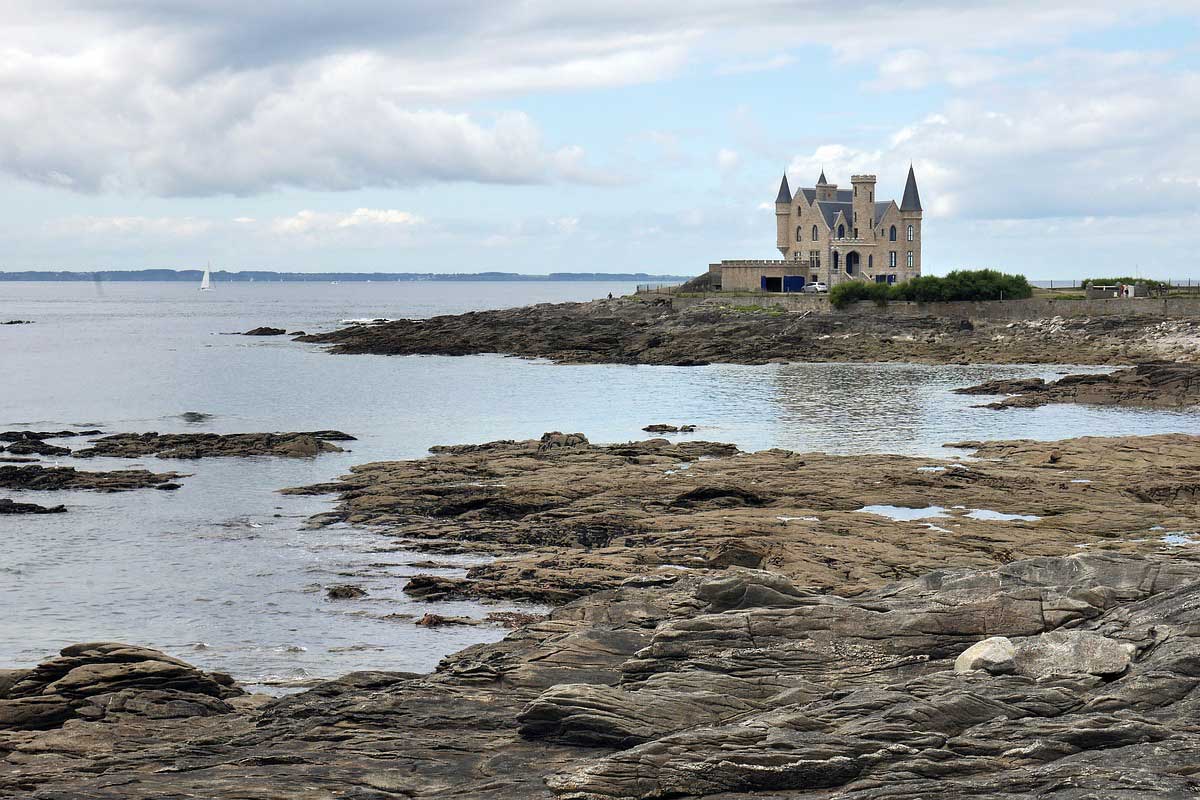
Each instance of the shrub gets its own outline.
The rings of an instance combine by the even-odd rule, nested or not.
[[[876,284],[869,284],[863,281],[854,280],[839,283],[832,287],[829,294],[829,298],[832,306],[839,309],[843,309],[854,303],[864,300],[870,299],[868,288]]]
[[[922,276],[897,284],[886,284],[849,281],[835,285],[830,291],[830,302],[836,308],[842,309],[855,302],[870,300],[882,306],[890,300],[899,300],[923,302],[956,301],[978,301],[1027,298],[1032,296],[1032,287],[1024,276],[1008,274],[986,269],[953,271],[944,277]]]

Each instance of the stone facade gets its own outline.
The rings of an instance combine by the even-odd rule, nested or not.
[[[922,209],[914,172],[911,165],[902,201],[876,199],[876,175],[853,175],[849,191],[828,182],[823,171],[814,187],[798,189],[793,196],[785,173],[776,200],[777,246],[783,258],[779,261],[724,261],[719,266],[721,287],[726,290],[800,291],[804,284],[820,282],[830,286],[850,279],[894,283],[921,275]]]

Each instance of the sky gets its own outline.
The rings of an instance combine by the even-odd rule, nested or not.
[[[186,268],[417,272],[638,272],[696,275],[721,258],[777,258],[773,202],[784,170],[793,188],[812,185],[823,168],[829,180],[848,187],[850,174],[878,174],[877,196],[900,198],[909,164],[914,166],[924,207],[923,271],[991,267],[1046,280],[1135,273],[1150,277],[1200,277],[1200,0],[1010,0],[791,1],[519,0],[4,0],[6,22],[0,44],[0,270]]]

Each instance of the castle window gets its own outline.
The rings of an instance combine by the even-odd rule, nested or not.
[[[897,251],[889,251],[889,267],[894,268],[897,266]]]
[[[797,209],[797,214],[798,216],[802,216],[803,211],[803,207],[800,205]]]
[[[874,268],[873,267],[873,255],[869,254],[868,257],[868,269]]]
[[[853,233],[853,238],[858,239],[859,237],[859,232],[858,228],[854,228]]]
[[[907,267],[912,268],[914,267],[914,255],[913,251],[908,251],[906,261]]]
[[[854,224],[857,224],[857,213],[855,210],[852,215],[852,220]]]
[[[897,241],[897,231],[896,226],[892,225],[889,230],[889,241]]]
[[[820,250],[811,250],[809,253],[809,258],[810,264],[813,269],[820,269]],[[812,281],[816,282],[816,276]]]
[[[812,227],[812,241],[817,241],[819,237],[818,227],[814,224]]]
[[[869,191],[868,200],[869,202],[873,202],[873,191]]]
[[[845,225],[839,225],[837,229],[837,239],[841,239],[845,238]]]
[[[796,241],[798,242],[802,241],[802,226],[797,226],[795,235],[796,237]]]
[[[840,254],[835,251],[832,256],[832,260],[831,271],[835,272],[839,271],[840,261]]]
[[[907,241],[914,241],[914,226],[910,224],[907,227]]]

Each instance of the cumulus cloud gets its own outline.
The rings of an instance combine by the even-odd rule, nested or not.
[[[425,220],[421,217],[408,212],[392,209],[378,209],[360,208],[348,213],[321,213],[310,210],[303,210],[294,215],[273,220],[270,227],[271,231],[278,234],[309,234],[319,232],[330,232],[348,229],[390,229],[395,230],[410,229],[424,224]]]
[[[881,83],[914,87],[936,80],[967,87],[1012,67],[984,50],[1044,44],[1136,16],[1141,22],[1174,11],[1194,11],[1194,0],[1146,0],[1135,8],[1118,0],[1022,0],[964,5],[956,0],[922,0],[897,5],[850,0],[834,14],[816,0],[779,5],[778,0],[694,0],[682,16],[677,4],[654,0],[500,0],[485,7],[468,0],[345,0],[336,4],[219,0],[9,0],[0,59],[0,169],[30,181],[81,191],[144,192],[159,195],[253,194],[285,186],[324,190],[403,186],[432,181],[620,183],[625,177],[595,166],[576,143],[548,141],[537,121],[519,108],[526,95],[658,81],[676,76],[703,54],[733,72],[780,68],[812,46],[830,46],[843,62],[875,62],[879,53],[895,52],[877,65]],[[788,41],[796,50],[762,55],[762,41]]]

